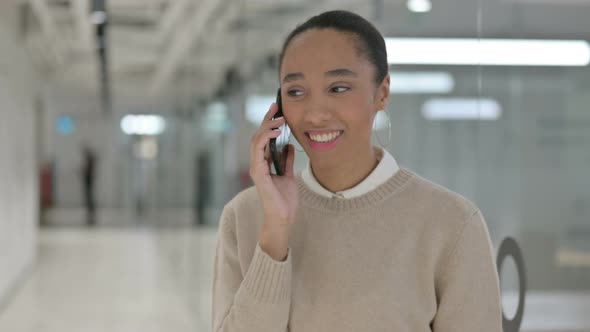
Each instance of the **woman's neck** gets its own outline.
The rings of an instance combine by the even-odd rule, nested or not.
[[[311,164],[313,175],[320,185],[331,192],[337,192],[352,188],[361,182],[375,169],[379,162],[378,158],[378,154],[374,148],[372,148],[363,155],[355,154],[354,158],[342,163],[323,166]]]

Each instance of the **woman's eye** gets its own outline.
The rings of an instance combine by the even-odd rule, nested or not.
[[[334,92],[339,93],[344,92],[349,90],[349,88],[347,87],[342,86],[339,86],[331,88],[331,91]]]
[[[302,95],[303,92],[300,90],[290,90],[286,93],[290,96],[295,97]]]

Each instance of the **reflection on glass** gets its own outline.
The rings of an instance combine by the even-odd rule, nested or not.
[[[452,92],[455,86],[455,81],[453,76],[448,72],[420,71],[412,72],[394,71],[390,73],[391,78],[390,85],[390,92],[393,94],[444,94]]]
[[[433,38],[387,38],[386,42],[388,53],[388,63],[393,64],[448,65],[476,65],[511,66],[585,66],[590,64],[590,44],[582,40],[538,40],[516,39],[479,39]]]
[[[502,110],[497,101],[490,99],[466,98],[434,98],[425,102],[422,108],[422,113],[425,118],[429,120],[496,120],[500,118]]]

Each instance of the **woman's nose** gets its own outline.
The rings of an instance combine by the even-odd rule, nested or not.
[[[317,104],[310,103],[306,108],[304,115],[304,120],[308,123],[315,126],[319,126],[328,121],[332,118],[332,113],[327,107]]]

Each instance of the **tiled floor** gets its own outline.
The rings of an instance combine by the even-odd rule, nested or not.
[[[33,271],[9,304],[0,315],[0,332],[159,332],[210,331],[210,316],[212,272],[216,234],[216,229],[211,227],[198,228],[181,226],[163,228],[127,225],[115,227],[111,226],[89,229],[82,227],[57,227],[41,229],[39,237],[39,257]],[[590,292],[528,292],[522,331],[527,332],[551,331],[556,332],[590,332]],[[517,294],[505,294],[504,303],[508,312],[514,312]]]

